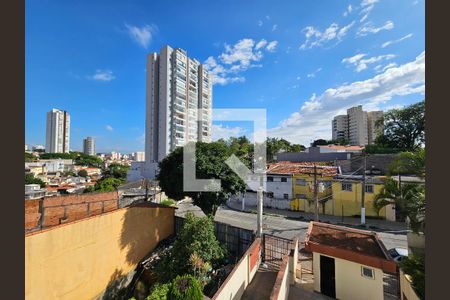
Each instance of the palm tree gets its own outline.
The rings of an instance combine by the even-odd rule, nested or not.
[[[399,208],[400,218],[408,218],[411,229],[416,233],[424,229],[425,223],[425,189],[424,185],[414,184],[401,184],[393,179],[391,178],[386,179],[383,189],[374,197],[374,207],[379,211],[386,206],[392,204]]]

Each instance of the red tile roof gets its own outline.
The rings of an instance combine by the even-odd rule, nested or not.
[[[374,267],[382,269],[386,272],[393,273],[397,273],[397,265],[390,257],[384,245],[375,232],[350,228],[341,226],[333,225],[317,222],[310,222],[309,229],[305,239],[305,250],[315,252]]]
[[[321,145],[318,147],[323,148],[327,148],[337,150],[345,150],[360,151],[364,149],[366,147],[362,146],[351,146],[333,145]]]
[[[332,166],[326,165],[326,163],[320,162],[296,162],[280,161],[282,162],[273,163],[269,165],[267,169],[267,173],[282,174],[314,174],[314,165],[316,165],[316,170],[318,175],[329,176],[333,176],[337,175],[337,168]]]

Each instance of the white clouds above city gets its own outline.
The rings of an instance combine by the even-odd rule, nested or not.
[[[204,63],[205,67],[211,72],[214,83],[224,85],[235,82],[242,82],[246,80],[243,76],[238,74],[250,68],[257,67],[262,67],[262,65],[256,63],[261,61],[265,52],[275,52],[278,42],[274,40],[269,42],[267,40],[263,39],[257,42],[254,39],[246,38],[238,41],[236,44],[232,45],[225,44],[225,50],[216,59],[212,56],[208,57]]]
[[[393,22],[389,20],[384,23],[384,25],[377,27],[374,26],[372,22],[368,22],[366,23],[361,27],[359,29],[357,33],[357,36],[365,36],[369,34],[375,34],[381,31],[386,30],[391,30],[394,28],[394,24]]]
[[[147,49],[152,40],[153,36],[158,28],[154,25],[145,25],[141,27],[134,26],[126,24],[125,25],[125,26],[130,37],[130,38],[144,48]]]
[[[107,131],[113,132],[111,131],[113,131],[113,127],[110,125],[106,125],[105,127]]]
[[[384,43],[383,43],[381,47],[384,48],[388,47],[390,45],[395,44],[407,39],[411,38],[414,35],[411,33],[408,34],[400,38],[395,40],[391,40]]]
[[[384,60],[388,60],[393,58],[396,56],[392,54],[390,54],[382,55],[365,58],[368,55],[364,53],[360,53],[362,54],[358,54],[351,57],[345,58],[341,62],[348,65],[352,65],[355,67],[355,71],[360,72],[368,68],[368,65],[376,63]]]
[[[114,80],[116,78],[111,70],[105,70],[97,69],[93,75],[91,75],[87,76],[88,79],[98,81],[106,81],[106,82]]]
[[[212,140],[215,141],[220,139],[224,139],[226,140],[231,137],[238,137],[244,135],[245,135],[246,130],[244,128],[238,127],[233,127],[225,126],[222,124],[213,124],[212,127]]]
[[[323,46],[331,42],[338,43],[347,35],[350,29],[354,24],[356,22],[352,21],[352,22],[346,25],[347,26],[340,27],[337,23],[333,23],[329,26],[323,31],[321,31],[317,28],[313,26],[309,26],[305,27],[302,31],[306,39],[305,39],[304,43],[301,44],[300,49],[303,50]]]
[[[282,137],[292,142],[307,144],[313,139],[318,137],[325,138],[330,136],[330,121],[334,116],[345,112],[345,109],[355,105],[361,104],[365,107],[376,108],[392,99],[395,96],[402,96],[414,94],[423,94],[425,90],[425,52],[422,52],[412,61],[396,67],[392,67],[387,69],[382,73],[368,79],[355,82],[328,89],[318,96],[314,95],[302,105],[299,111],[293,113],[287,118],[281,121],[277,126],[268,130],[268,136],[277,137]]]

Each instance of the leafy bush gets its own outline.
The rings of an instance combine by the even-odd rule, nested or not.
[[[413,256],[406,257],[401,261],[400,266],[404,273],[410,275],[412,279],[412,285],[416,292],[421,299],[425,299],[425,255],[411,255]]]
[[[25,176],[25,184],[39,184],[41,188],[45,188],[46,187],[46,183],[41,180],[42,179],[36,178],[35,178],[33,173],[26,173]]]
[[[218,262],[225,257],[226,251],[219,243],[214,232],[214,225],[212,217],[195,217],[192,213],[188,213],[183,226],[180,231],[169,254],[163,257],[155,267],[155,272],[160,282],[168,282],[174,279],[177,275],[190,274],[196,274],[196,267],[191,262],[191,258],[194,254],[201,259],[203,263],[208,263],[212,266],[217,265]]]
[[[167,299],[167,295],[169,291],[170,284],[156,284],[152,290],[150,294],[146,299],[147,300],[165,300]]]
[[[176,204],[176,201],[172,199],[169,198],[169,199],[162,200],[161,203],[163,205],[171,206]]]
[[[169,290],[167,296],[168,300],[203,300],[203,295],[201,286],[199,282],[196,278],[191,275],[185,275],[183,276],[177,276],[172,282],[169,287]]]

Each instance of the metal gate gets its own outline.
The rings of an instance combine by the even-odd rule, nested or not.
[[[293,241],[289,239],[283,238],[268,234],[263,234],[263,245],[264,243],[263,249],[262,260],[267,264],[279,268],[282,262],[283,257],[290,254],[290,252],[293,247]]]

